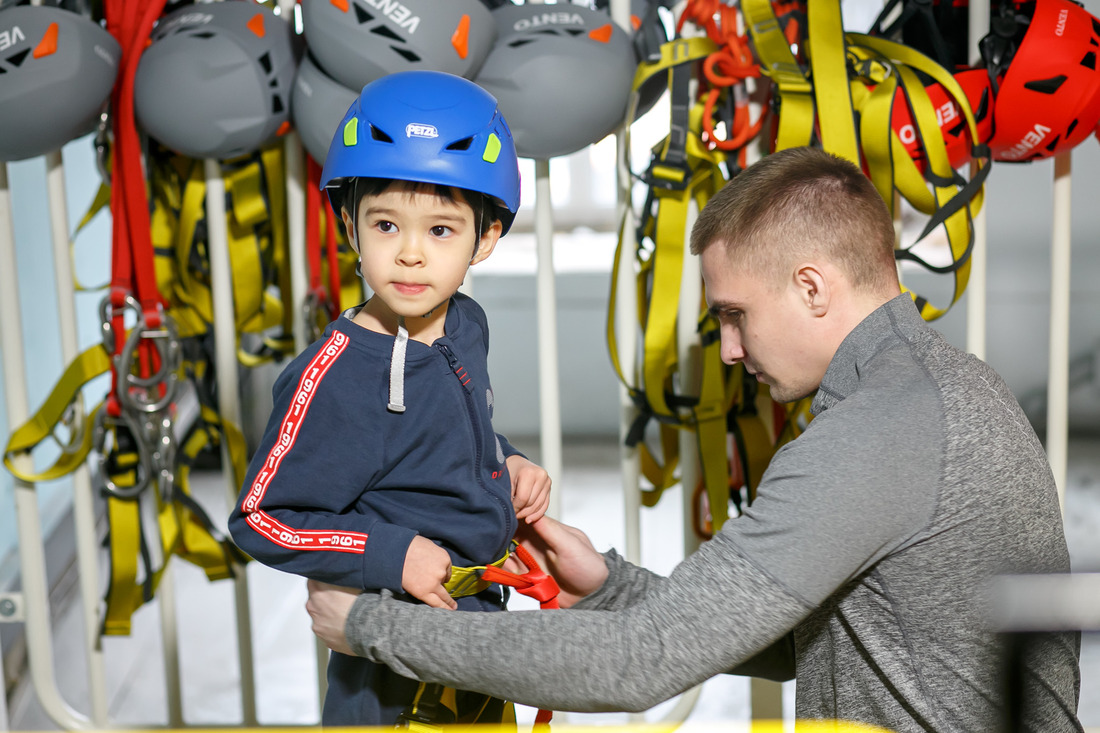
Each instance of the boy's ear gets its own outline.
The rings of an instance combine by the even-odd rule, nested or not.
[[[486,230],[481,237],[471,260],[471,266],[476,264],[486,259],[492,252],[503,231],[502,222],[497,218]]]
[[[348,241],[353,250],[359,255],[359,250],[355,235],[355,228],[351,216],[346,208],[341,207],[341,218],[343,222]]]

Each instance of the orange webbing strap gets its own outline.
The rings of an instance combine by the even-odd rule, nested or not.
[[[541,609],[559,609],[558,597],[560,589],[554,578],[544,572],[533,557],[522,545],[515,544],[514,553],[528,570],[522,574],[517,574],[489,565],[480,573],[483,580],[514,588],[521,594],[533,598],[539,602]],[[552,711],[541,709],[537,712],[534,726],[535,730],[547,730],[552,717]]]

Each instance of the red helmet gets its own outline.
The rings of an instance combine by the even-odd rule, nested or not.
[[[966,69],[953,74],[966,96],[977,126],[978,140],[971,141],[965,116],[955,99],[941,84],[933,82],[926,89],[929,99],[936,111],[937,121],[942,131],[949,161],[953,168],[958,168],[970,161],[972,144],[988,142],[993,130],[993,98],[991,81],[986,69]],[[924,172],[927,159],[908,104],[903,100],[903,90],[900,85],[896,90],[892,111],[891,126],[920,171]]]
[[[1009,15],[994,19],[994,31],[982,41],[982,51],[998,82],[994,115],[994,133],[989,143],[994,160],[1021,162],[1049,157],[1076,146],[1095,130],[1100,119],[1100,71],[1097,67],[1097,55],[1100,50],[1100,22],[1076,2],[1069,0],[1037,0],[1014,6],[1015,10],[1031,16],[1022,38],[1016,43],[1020,33],[1012,34],[1014,22]]]

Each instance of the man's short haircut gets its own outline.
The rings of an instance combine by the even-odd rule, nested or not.
[[[897,287],[894,253],[895,233],[890,213],[877,190],[858,167],[846,160],[814,148],[800,147],[772,153],[738,174],[712,197],[699,215],[691,233],[691,252],[695,254],[718,242],[736,262],[778,287],[799,260],[816,255],[825,256],[846,275],[855,288],[867,292]]]

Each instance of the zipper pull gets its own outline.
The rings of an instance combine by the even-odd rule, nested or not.
[[[451,349],[446,344],[438,344],[437,347],[447,360],[450,367],[457,377],[462,385],[468,392],[472,393],[473,389],[472,378]]]

